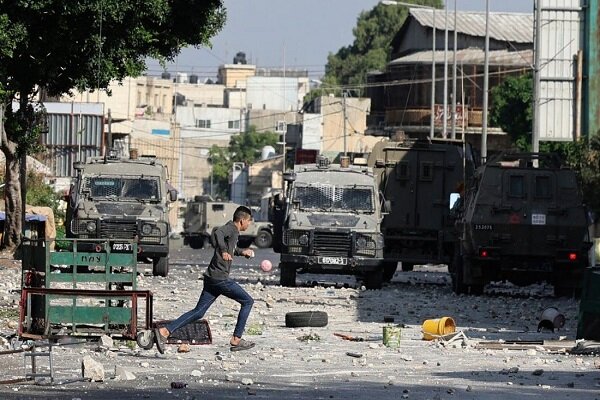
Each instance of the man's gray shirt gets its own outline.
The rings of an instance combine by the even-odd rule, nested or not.
[[[237,246],[239,232],[233,221],[229,221],[228,223],[216,229],[215,230],[212,235],[212,241],[215,247],[215,251],[207,270],[204,275],[214,280],[224,280],[229,278],[232,261],[224,261],[222,254],[224,252],[228,252],[231,256],[240,255]]]

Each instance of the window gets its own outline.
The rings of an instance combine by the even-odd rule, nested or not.
[[[222,204],[213,204],[212,206],[212,210],[215,211],[223,211],[224,209],[224,205]]]
[[[239,129],[239,120],[231,120],[233,121],[228,121],[228,128],[231,129]]]
[[[199,128],[211,128],[211,120],[196,120],[196,127]]]
[[[535,176],[535,197],[540,198],[552,198],[552,191],[550,177],[548,176]]]
[[[284,132],[287,130],[286,123],[285,121],[277,121],[276,128],[276,132]]]
[[[522,198],[525,196],[524,185],[524,176],[520,175],[511,175],[509,178],[509,196]]]
[[[419,177],[421,181],[432,181],[433,179],[433,164],[429,162],[422,162],[420,166],[420,173]]]

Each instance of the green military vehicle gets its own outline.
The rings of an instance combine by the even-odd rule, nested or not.
[[[453,290],[457,293],[479,294],[487,282],[505,279],[523,285],[545,280],[553,284],[556,296],[571,294],[581,288],[583,272],[588,265],[588,254],[591,244],[588,232],[588,212],[583,203],[576,175],[573,170],[563,167],[556,155],[539,153],[502,153],[479,168],[466,187],[465,194],[458,208],[457,229],[457,248],[453,262],[449,266]]]
[[[239,204],[231,202],[213,201],[210,196],[196,196],[193,201],[187,203],[184,216],[183,231],[184,244],[188,245],[194,249],[200,249],[206,247],[210,244],[210,238],[214,229],[225,224],[232,219],[233,215]],[[238,242],[241,247],[248,247],[253,243],[259,248],[268,248],[272,246],[273,240],[273,227],[272,223],[264,221],[254,221],[246,231],[240,232],[240,236]]]
[[[167,276],[169,268],[169,241],[170,225],[168,216],[169,212],[169,203],[177,200],[177,191],[167,184],[167,168],[154,158],[123,159],[114,157],[97,157],[89,159],[86,163],[77,162],[73,165],[77,173],[70,191],[66,219],[67,237],[78,239],[113,239],[114,251],[122,251],[123,242],[118,239],[136,239],[138,244],[138,261],[152,261],[154,276]],[[78,245],[80,249],[86,245],[83,241]]]
[[[287,186],[286,197],[276,202],[274,210],[276,235],[274,250],[280,253],[280,282],[282,286],[295,286],[297,273],[347,274],[362,276],[368,289],[378,289],[382,286],[383,267],[383,237],[380,231],[380,225],[382,217],[378,191],[371,169],[365,166],[351,166],[348,159],[342,160],[342,165],[329,163],[327,158],[319,157],[316,164],[297,165],[292,172],[285,175]]]
[[[473,153],[469,145],[456,140],[420,140],[408,139],[400,141],[381,141],[375,145],[368,159],[368,165],[373,168],[379,189],[383,195],[387,204],[388,212],[384,217],[381,225],[385,243],[384,254],[385,261],[384,280],[391,279],[400,261],[403,271],[411,271],[415,265],[432,263],[447,264],[452,262],[456,237],[450,207],[450,196],[459,190],[465,179],[472,174],[475,167]]]

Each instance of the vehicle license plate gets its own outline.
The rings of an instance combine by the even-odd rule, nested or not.
[[[343,257],[319,257],[317,261],[321,264],[338,265],[346,265],[347,263],[347,259]]]
[[[117,253],[128,253],[133,251],[133,245],[132,243],[128,243],[112,242],[111,245],[111,251]]]

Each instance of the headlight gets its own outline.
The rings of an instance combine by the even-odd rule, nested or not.
[[[94,221],[89,221],[86,225],[86,230],[91,233],[96,231],[96,222]]]
[[[357,249],[366,249],[367,247],[367,239],[364,237],[359,237],[356,241],[356,245]]]
[[[298,240],[298,243],[303,246],[307,246],[309,242],[309,238],[307,234],[304,234],[300,236]]]
[[[145,235],[150,235],[152,233],[153,227],[153,226],[149,224],[145,224],[143,225],[142,226],[142,233]]]

